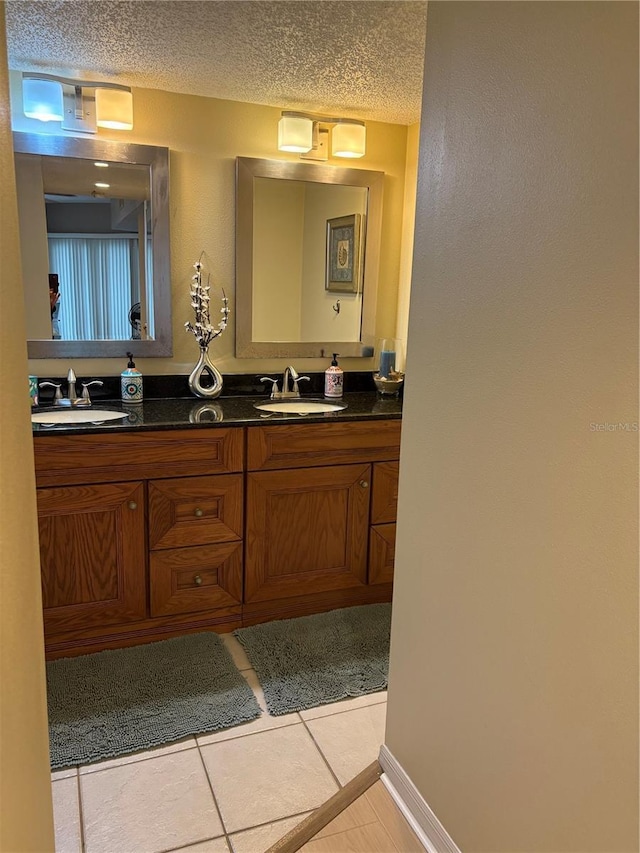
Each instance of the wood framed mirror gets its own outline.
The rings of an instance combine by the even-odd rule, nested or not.
[[[29,358],[120,357],[126,349],[141,357],[172,355],[169,221],[169,151],[165,148],[91,139],[13,132]]]
[[[322,357],[335,351],[344,357],[373,355],[381,233],[384,172],[239,157],[236,161],[236,356],[240,358]],[[343,222],[339,233],[332,227]]]

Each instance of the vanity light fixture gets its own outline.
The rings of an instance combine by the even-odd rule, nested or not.
[[[98,127],[125,130],[131,130],[133,126],[133,104],[131,88],[118,84],[101,82],[79,81],[38,72],[23,72],[23,111],[27,117],[45,121],[61,121],[63,129],[88,133],[96,133]]]
[[[327,125],[332,128],[331,152],[333,157],[358,158],[364,156],[366,141],[366,127],[364,122],[359,120],[320,116],[299,112],[283,111],[278,126],[278,150],[307,155],[318,147],[323,132],[328,133]],[[317,159],[326,159],[326,155],[317,157]]]

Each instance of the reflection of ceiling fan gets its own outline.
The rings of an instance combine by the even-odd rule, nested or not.
[[[129,322],[132,328],[132,332],[131,339],[135,339],[137,340],[141,338],[141,307],[140,302],[136,302],[130,308],[128,316]]]

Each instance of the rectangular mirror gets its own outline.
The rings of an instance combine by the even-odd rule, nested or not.
[[[321,357],[336,351],[343,357],[372,356],[375,337],[375,314],[380,244],[384,172],[239,157],[237,161],[236,178],[237,201],[236,220],[236,357]]]
[[[98,140],[14,132],[13,136],[29,358],[120,357],[126,349],[140,357],[172,355],[168,187],[168,149]]]

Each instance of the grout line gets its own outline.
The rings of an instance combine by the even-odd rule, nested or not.
[[[84,813],[82,797],[81,780],[78,766],[76,775],[77,783],[78,807],[79,815],[80,837],[81,853],[85,853],[86,849],[85,829],[84,822]]]
[[[78,775],[90,775],[102,773],[131,764],[139,763],[150,760],[161,758],[197,747],[196,734],[189,737],[194,741],[193,745],[185,744],[180,749],[176,749],[171,752],[160,754],[154,754],[142,753],[139,758],[129,760],[112,766],[89,771],[86,773],[80,774],[80,767],[88,767],[92,765],[80,765],[78,768]],[[116,760],[119,758],[126,758],[127,754],[123,752],[122,756],[114,756],[113,759],[105,759],[108,760]],[[157,749],[162,749],[166,746],[170,746],[172,742],[168,742],[157,747]],[[131,756],[130,752],[128,755]]]
[[[228,847],[231,851],[233,849],[231,845],[229,836],[225,822],[219,805],[216,798],[213,786],[213,782],[209,774],[206,763],[204,759],[200,745],[196,743],[198,752],[212,796],[213,801],[222,827],[224,837]]]
[[[352,711],[357,711],[367,707],[372,707],[376,705],[385,703],[387,700],[386,694],[383,699],[358,706],[354,708],[346,708],[308,718],[308,721],[313,721],[322,719],[344,713],[348,713]],[[329,707],[342,702],[350,701],[355,698],[360,698],[358,697],[350,697],[344,700],[339,700],[335,703],[328,703],[328,705],[315,706],[316,708],[323,707]],[[301,714],[314,709],[313,707],[302,711],[298,711],[297,713]],[[364,695],[372,695],[370,694],[361,694]]]
[[[307,732],[311,738],[319,753],[330,772],[337,785],[339,790],[342,789],[343,785],[339,780],[333,770],[328,760],[324,754],[319,744],[316,740],[313,734],[307,725],[305,720],[303,718],[302,722]]]

